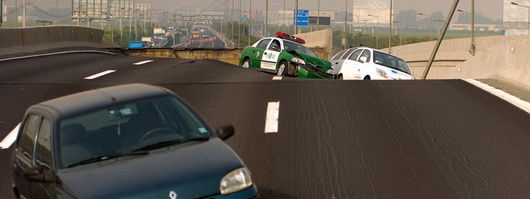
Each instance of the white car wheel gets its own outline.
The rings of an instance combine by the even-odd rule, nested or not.
[[[286,66],[285,62],[281,62],[277,70],[277,76],[283,76],[285,72],[286,68]]]
[[[247,59],[245,59],[242,65],[243,68],[249,68],[250,66],[249,60]]]

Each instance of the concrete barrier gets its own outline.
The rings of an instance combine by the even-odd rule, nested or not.
[[[124,50],[127,55],[132,56],[148,57],[169,58],[192,59],[209,59],[216,60],[231,64],[238,65],[240,56],[242,52],[242,49],[181,49],[128,49]]]
[[[317,55],[322,58],[326,59],[330,59],[332,55],[331,56],[332,50],[332,36],[333,34],[331,29],[324,29],[326,30],[322,30],[305,33],[294,35],[297,37],[304,39],[306,42],[305,46],[314,50]]]
[[[72,26],[47,26],[43,27],[11,28],[0,28],[0,55],[5,55],[34,52],[46,50],[73,47],[92,47],[96,48],[109,47],[116,47],[116,46],[103,42],[103,30],[88,27]]]

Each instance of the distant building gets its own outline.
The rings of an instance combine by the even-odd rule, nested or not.
[[[502,30],[502,26],[497,24],[475,24],[475,31],[495,31],[500,31]],[[449,29],[449,30],[456,31],[471,31],[471,24],[450,24]]]
[[[384,27],[385,26],[389,26],[390,8],[390,0],[353,0],[353,24],[367,24]]]
[[[505,32],[505,35],[525,35],[530,34],[529,27],[530,26],[529,22],[529,18],[528,14],[529,14],[528,8],[522,7],[523,6],[512,5],[511,2],[516,2],[521,5],[530,6],[530,0],[504,0],[503,9],[503,28]]]

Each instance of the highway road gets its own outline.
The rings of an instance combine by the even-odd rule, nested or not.
[[[0,62],[0,105],[0,140],[4,137],[19,123],[24,112],[30,105],[53,98],[90,89],[125,83],[138,82],[160,85],[179,94],[207,119],[214,128],[227,124],[234,124],[237,134],[226,141],[249,167],[262,198],[292,199],[297,198],[479,198],[530,198],[530,115],[506,102],[466,82],[458,80],[404,81],[344,81],[295,79],[286,77],[279,79],[270,74],[209,60],[152,59],[91,53],[78,53]],[[12,148],[0,151],[0,198],[12,198],[9,162]],[[266,113],[271,101],[279,105],[278,130],[265,134]]]
[[[195,49],[221,49],[226,48],[226,47],[225,43],[212,32],[209,27],[203,26],[194,26],[192,29],[189,40],[191,42],[185,46],[186,48]],[[195,30],[196,28],[199,32],[199,38],[193,38],[193,30]],[[205,32],[200,32],[201,29],[205,30],[203,31]],[[203,37],[203,35],[205,35],[208,37]]]

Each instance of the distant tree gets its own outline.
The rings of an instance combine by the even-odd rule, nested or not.
[[[408,29],[411,28],[416,28],[418,24],[417,23],[417,11],[415,10],[405,10],[398,13],[395,18],[396,21],[400,21],[402,25],[401,26]]]
[[[485,16],[480,14],[481,13],[476,13],[475,16],[475,23],[478,24],[499,24],[502,23],[498,20],[493,20]],[[463,13],[459,13],[458,18],[459,19],[455,22],[461,24],[466,24],[471,22],[471,15],[469,12],[465,12]]]

